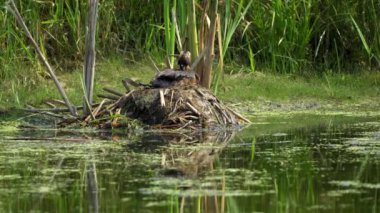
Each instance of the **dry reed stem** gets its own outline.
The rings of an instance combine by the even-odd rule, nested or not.
[[[59,104],[65,106],[66,106],[65,102],[61,100],[54,99],[49,101],[54,104],[55,102],[55,104]]]
[[[117,96],[121,96],[120,97],[124,95],[124,93],[120,92],[113,88],[109,87],[104,87],[103,90]]]
[[[119,100],[120,97],[115,95],[109,94],[98,94],[97,96],[100,98],[105,98],[111,100]]]
[[[170,108],[172,108],[173,104],[172,106],[174,92],[173,89],[171,93],[170,104]]]
[[[151,57],[150,55],[148,58],[153,66],[156,73],[156,74],[160,73],[160,70],[157,66],[154,61]],[[129,88],[127,85],[127,87],[124,85],[129,92]]]
[[[91,106],[93,101],[93,91],[94,83],[95,69],[96,51],[95,47],[96,41],[96,36],[95,38],[96,30],[97,13],[98,5],[98,0],[89,0],[89,12],[87,18],[86,28],[85,47],[85,57],[83,74],[84,78],[85,92],[86,90],[85,97],[85,101],[89,103],[84,105],[84,109],[83,111],[85,115],[92,112]]]
[[[186,106],[189,107],[190,110],[194,113],[199,116],[200,115],[202,114],[192,105],[188,102],[186,102]]]
[[[182,45],[182,43],[179,30],[176,14],[175,10],[176,9],[172,8],[171,13],[173,21],[174,27],[175,25],[175,31],[177,40],[177,44],[179,48],[180,52],[181,51],[183,50]]]
[[[164,95],[163,90],[160,89],[159,91],[160,95],[160,101],[161,107],[165,107],[166,105]]]
[[[47,101],[43,103],[52,108],[57,108],[56,105],[55,105],[52,103],[48,101]]]
[[[253,123],[251,121],[240,114],[234,111],[228,107],[226,105],[226,109],[228,110],[237,117],[242,120],[248,123]]]
[[[72,116],[73,116],[77,117],[77,113],[74,106],[71,103],[66,94],[53,69],[39,47],[39,46],[34,39],[25,23],[16,6],[13,0],[11,0],[7,2],[7,9],[15,16],[16,20],[22,28],[27,36],[34,47],[40,59],[48,70],[49,74],[52,78],[59,92],[63,99],[65,104],[68,108]]]

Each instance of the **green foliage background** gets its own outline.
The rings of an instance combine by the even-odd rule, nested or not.
[[[302,0],[298,1],[288,0],[253,0],[248,12],[237,28],[231,40],[225,56],[226,63],[244,64],[262,70],[270,70],[283,73],[294,73],[298,74],[319,73],[328,70],[332,72],[352,72],[358,70],[378,69],[380,65],[380,0]],[[110,55],[123,55],[134,60],[149,54],[161,59],[166,53],[164,19],[164,0],[100,0],[97,39],[98,56],[106,58]],[[84,51],[84,26],[87,10],[87,1],[79,0],[18,0],[17,4],[32,33],[50,60],[64,72],[70,71],[77,65],[82,62]],[[15,24],[15,19],[3,7],[0,11],[0,79],[12,79],[22,76],[28,76],[32,79],[37,76],[43,75],[43,70],[34,51],[29,45],[20,29]],[[249,0],[237,2],[233,1],[227,10],[225,1],[220,1],[219,9],[223,26],[232,19],[225,16],[228,10],[228,17],[235,17],[239,7],[249,5]],[[184,10],[184,4],[177,3],[177,16]],[[23,66],[34,67],[33,71],[24,71]],[[181,17],[179,21],[181,25],[186,24],[186,20]],[[5,7],[5,0],[0,0],[0,5]],[[201,13],[198,6],[197,13],[199,21]],[[17,65],[21,69],[14,69]],[[167,1],[172,5],[173,1]]]

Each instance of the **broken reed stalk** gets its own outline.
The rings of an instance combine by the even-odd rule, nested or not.
[[[93,108],[91,107],[86,94],[87,94],[86,88],[85,87],[85,83],[82,78],[81,76],[80,80],[81,79],[82,86],[82,90],[84,95],[83,96],[83,101],[84,99],[83,104],[83,115],[86,116],[90,113],[86,112],[86,110],[91,109]]]
[[[32,106],[30,106],[28,105],[29,108],[23,109],[24,111],[34,113],[49,112],[58,113],[62,113],[69,112],[69,109],[67,108],[61,108],[57,107],[53,108],[35,108]],[[107,101],[101,105],[108,105],[114,102],[112,101]],[[83,108],[83,106],[75,106],[76,110],[82,110]],[[97,107],[101,104],[99,103],[95,103],[97,104],[93,104],[92,107]]]
[[[196,60],[193,62],[193,65],[196,63],[194,62],[197,61],[197,65],[199,62],[199,66],[196,67],[196,71],[199,77],[203,76],[202,75],[204,65],[204,61],[203,57],[205,53],[206,48],[205,47],[205,37],[206,23],[209,23],[205,20],[208,19],[207,13],[208,3],[207,1],[203,1],[201,5],[201,11],[203,11],[203,13],[201,16],[200,27],[198,45],[199,51],[202,51],[200,55],[200,56],[198,56],[199,61]],[[195,66],[193,66],[192,67],[194,70]],[[203,56],[201,57],[200,57],[201,55]]]
[[[160,101],[161,107],[165,107],[166,105],[164,95],[163,90],[160,89],[159,91],[160,95]]]
[[[227,111],[228,110],[234,115],[238,118],[250,124],[251,123],[253,123],[251,121],[240,114],[231,109],[227,107]]]
[[[49,101],[50,103],[59,105],[66,106],[64,101],[56,99],[51,100]],[[76,109],[79,107],[75,107]]]
[[[204,56],[206,51],[207,51],[208,48],[206,48],[208,47],[204,48],[200,55],[195,59],[191,66],[191,70],[195,70],[195,69],[199,63],[200,62],[201,62]]]
[[[95,120],[96,118],[96,117],[103,106],[104,103],[106,99],[103,99],[103,100],[98,107],[95,108],[84,120],[85,122],[89,122],[91,120],[89,119]]]
[[[62,119],[66,119],[69,117],[61,114],[56,114],[55,112],[49,111],[38,111],[38,112],[39,113],[47,115],[53,117]],[[26,110],[29,110],[31,112],[37,112],[37,111],[33,111],[35,110],[39,110],[35,108],[32,106],[27,104],[28,109]]]
[[[213,77],[214,92],[215,96],[217,94],[220,78],[221,80],[221,77],[223,82],[224,66],[224,62],[223,55],[221,54],[219,54],[219,61],[218,68]],[[221,33],[222,28],[221,27],[220,16],[221,15],[217,14],[217,35],[218,43],[219,53],[223,53],[223,48],[222,31]]]
[[[43,109],[27,108],[29,109],[25,109],[25,111],[35,113],[48,112],[52,112],[59,113],[68,112],[68,109],[66,108],[51,108]]]
[[[98,94],[97,96],[100,98],[105,98],[111,100],[117,100],[121,97],[119,96],[118,96],[111,94]]]
[[[113,88],[109,87],[104,87],[103,90],[109,93],[114,95],[121,96],[126,95],[124,93],[120,92]]]
[[[48,101],[47,101],[43,103],[49,107],[53,108],[57,108],[56,105],[55,105],[52,103]]]
[[[27,36],[34,47],[40,59],[47,69],[55,84],[57,88],[72,116],[73,116],[77,117],[77,113],[75,108],[71,103],[68,98],[62,86],[49,63],[43,54],[38,45],[32,36],[22,17],[13,0],[9,0],[7,3],[7,8],[14,16],[17,22],[22,28]]]
[[[93,101],[93,89],[94,85],[95,67],[95,60],[96,56],[95,45],[96,23],[97,15],[98,0],[89,0],[89,13],[87,18],[86,35],[86,41],[85,58],[84,73],[84,77],[85,89],[86,93],[85,95],[87,99],[84,102],[84,115],[88,115],[91,111],[91,105]],[[89,104],[85,103],[87,100]]]
[[[106,99],[103,99],[102,101],[96,109],[94,110],[93,115],[96,117],[98,115],[104,104],[105,102],[106,104]]]
[[[175,9],[176,8],[172,8],[171,12],[174,26],[175,28],[175,32],[177,40],[177,43],[180,51],[182,51],[183,50],[182,43],[181,39],[178,25],[177,20]]]
[[[149,57],[148,57],[156,73],[156,74],[160,73],[160,70],[159,69],[152,58],[151,57],[150,55]],[[131,89],[127,88],[125,88],[129,91]]]
[[[201,85],[206,88],[210,88],[211,84],[212,67],[213,63],[214,55],[214,44],[216,31],[217,15],[218,4],[218,0],[211,0],[210,11],[210,19],[211,23],[209,29],[207,30],[206,43],[207,50],[205,56],[205,60],[204,67],[201,78]]]
[[[188,31],[189,45],[186,46],[188,46],[193,58],[197,58],[198,56],[198,42],[197,33],[195,7],[196,1],[194,0],[188,0],[187,3],[188,24]]]

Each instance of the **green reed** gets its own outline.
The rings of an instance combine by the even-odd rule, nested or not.
[[[265,66],[269,66],[273,70],[284,73],[289,72],[296,72],[303,68],[308,59],[308,46],[313,30],[313,23],[311,20],[311,0],[282,2],[282,0],[276,0],[269,3],[255,2],[253,16],[257,16],[252,18],[259,19],[257,22],[253,21],[253,26],[247,30],[248,37],[253,36],[253,40],[251,44],[253,53],[257,53],[257,60],[267,63]],[[268,9],[261,9],[263,8],[270,8]]]
[[[290,1],[279,0],[267,1],[260,0],[242,1],[227,1],[220,2],[219,9],[223,41],[223,53],[216,52],[216,60],[221,54],[227,63],[235,62],[259,70],[271,70],[283,73],[316,73],[327,70],[338,71],[352,71],[357,68],[376,69],[380,68],[380,32],[379,20],[380,2],[373,0],[355,1],[351,0],[344,2],[333,0],[312,0]],[[175,29],[171,9],[175,11],[179,30],[184,48],[195,52],[194,57],[198,54],[198,39],[202,12],[200,0],[185,1],[161,0],[138,0],[122,1],[110,0],[101,2],[99,8],[99,19],[97,37],[99,57],[106,57],[111,54],[126,55],[129,60],[137,60],[135,56],[153,55],[161,60],[163,55],[170,55],[179,50],[175,40]],[[85,35],[84,23],[87,12],[87,1],[73,0],[37,1],[17,0],[17,4],[33,35],[50,60],[64,71],[73,70],[82,61]],[[14,79],[21,75],[36,79],[45,75],[33,50],[9,13],[3,8],[0,12],[0,79]],[[14,70],[15,63],[30,67],[35,71]],[[4,6],[5,0],[0,0],[0,6]]]
[[[169,62],[171,66],[174,64],[174,60],[175,42],[176,37],[175,32],[175,27],[176,27],[173,20],[172,19],[172,15],[171,11],[176,9],[176,0],[174,0],[171,8],[170,0],[164,0],[164,17],[165,37],[165,42],[166,52],[170,57]]]

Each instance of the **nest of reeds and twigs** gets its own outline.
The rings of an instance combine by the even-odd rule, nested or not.
[[[183,128],[187,127],[194,128],[207,128],[221,126],[239,125],[243,122],[250,122],[220,102],[209,90],[195,85],[190,86],[165,88],[142,88],[131,91],[118,100],[118,108],[121,114],[127,117],[137,119],[144,123],[152,126],[156,128]]]
[[[30,107],[28,110],[32,112],[38,112],[60,118],[59,127],[82,126],[95,126],[103,129],[114,128],[123,128],[147,126],[153,128],[169,128],[173,129],[184,128],[196,129],[237,126],[250,121],[235,112],[222,103],[214,96],[210,90],[196,85],[190,85],[165,88],[154,88],[141,86],[129,91],[123,93],[111,88],[103,88],[108,94],[102,94],[97,96],[104,98],[101,102],[92,106],[92,110],[87,117],[74,117],[67,114],[67,110],[58,108],[46,109],[37,109]],[[50,105],[55,106],[51,102]]]

